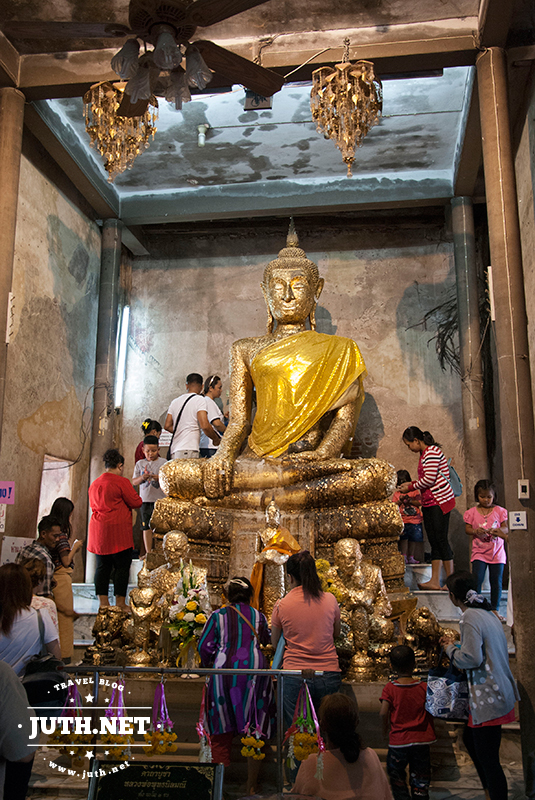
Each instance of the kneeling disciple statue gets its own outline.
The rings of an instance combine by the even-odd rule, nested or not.
[[[268,309],[268,333],[236,341],[231,348],[230,421],[216,455],[208,460],[174,460],[161,467],[160,484],[169,497],[157,502],[152,520],[158,530],[182,529],[190,538],[212,536],[214,541],[235,540],[251,531],[251,514],[264,510],[271,497],[287,517],[291,531],[308,536],[307,546],[328,558],[337,539],[350,535],[380,544],[374,556],[394,588],[403,586],[403,560],[397,551],[397,539],[403,527],[397,507],[387,499],[396,485],[393,466],[377,459],[348,459],[340,456],[348,452],[364,397],[363,383],[367,371],[357,344],[350,339],[316,332],[315,311],[324,284],[317,267],[299,247],[295,231],[291,228],[286,246],[266,268],[261,286]],[[253,396],[258,407],[251,427]],[[250,550],[250,570],[255,556],[254,545]],[[258,517],[253,528],[258,530]]]
[[[373,655],[378,646],[393,641],[394,631],[393,622],[388,618],[392,610],[386,591],[380,568],[364,560],[359,544],[355,539],[346,538],[338,541],[334,547],[334,565],[327,574],[335,593],[338,597],[342,611],[341,618],[349,626],[354,654],[346,677],[355,680],[369,680],[375,678],[375,663]]]

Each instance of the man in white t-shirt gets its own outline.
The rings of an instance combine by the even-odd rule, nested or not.
[[[190,373],[186,379],[186,393],[174,399],[169,406],[164,428],[174,434],[170,447],[172,459],[199,458],[199,449],[200,435],[201,429],[214,444],[219,444],[220,437],[208,421],[208,411],[206,399],[200,395],[203,385],[203,377],[197,373]],[[175,432],[175,426],[179,413],[180,418]]]

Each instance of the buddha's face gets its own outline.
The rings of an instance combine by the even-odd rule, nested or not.
[[[163,539],[163,553],[169,563],[178,563],[182,557],[182,560],[186,558],[188,551],[188,540],[186,535],[181,532],[168,532]]]
[[[280,513],[277,506],[274,501],[271,501],[266,509],[266,520],[267,524],[273,527],[278,527],[280,520]]]
[[[358,541],[351,539],[342,539],[337,542],[334,547],[334,561],[340,575],[350,576],[360,564],[362,560],[362,554]]]
[[[279,324],[291,324],[304,323],[313,309],[323,286],[323,279],[319,279],[318,285],[314,285],[311,277],[305,268],[295,267],[297,268],[274,268],[270,273],[266,283],[262,285],[268,306],[273,317]]]

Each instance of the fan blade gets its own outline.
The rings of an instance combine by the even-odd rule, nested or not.
[[[198,0],[188,9],[187,16],[187,22],[190,22],[196,26],[206,27],[224,20],[237,14],[267,2],[267,0]]]
[[[234,83],[238,83],[262,96],[270,96],[281,90],[285,78],[272,71],[264,68],[208,40],[198,40],[194,44],[198,49],[210,69],[224,76]]]
[[[88,23],[36,21],[24,22],[11,21],[3,24],[2,29],[7,36],[17,39],[73,39],[96,38],[117,38],[126,36],[132,33],[128,26],[115,23]]]
[[[125,92],[115,116],[134,117],[140,117],[144,115],[148,107],[149,103],[149,99],[142,99],[135,103],[131,102],[129,95]]]

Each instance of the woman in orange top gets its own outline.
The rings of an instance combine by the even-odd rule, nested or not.
[[[124,458],[116,449],[109,449],[103,456],[105,472],[89,486],[89,499],[92,511],[92,515],[89,526],[87,550],[96,555],[95,590],[102,608],[109,605],[108,590],[111,573],[114,569],[114,589],[117,607],[127,610],[126,599],[129,572],[132,559],[133,546],[132,521],[132,509],[140,507],[143,501],[135,491],[129,480],[122,476]]]
[[[341,683],[340,668],[333,638],[340,634],[340,609],[334,595],[322,590],[314,559],[308,551],[302,551],[288,558],[286,565],[290,588],[288,594],[276,603],[272,615],[272,645],[276,647],[282,631],[286,641],[283,669],[321,671],[323,675],[306,679],[312,700],[316,709],[324,696],[339,691]],[[286,729],[291,723],[303,678],[290,676],[284,679],[284,719]]]

